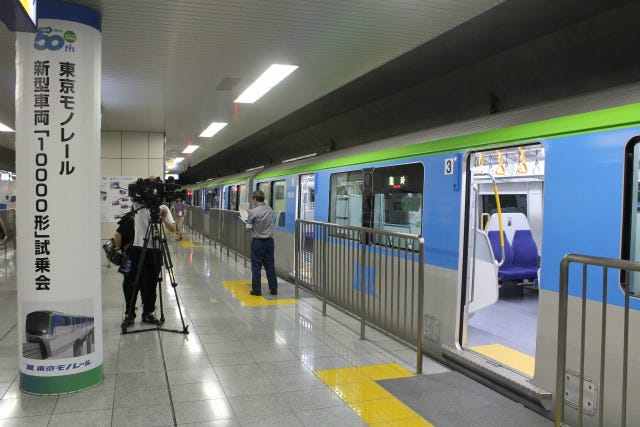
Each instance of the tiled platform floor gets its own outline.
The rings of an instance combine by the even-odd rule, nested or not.
[[[430,413],[415,407],[424,398],[424,408],[430,407],[429,396],[435,393],[432,387],[419,397],[417,390],[406,404],[414,408],[410,415],[397,409],[377,410],[390,393],[382,395],[353,387],[349,380],[338,390],[326,381],[327,373],[346,368],[395,363],[393,370],[414,369],[415,353],[380,334],[368,331],[369,342],[358,339],[359,325],[340,313],[330,309],[330,317],[323,317],[314,298],[303,298],[296,304],[245,306],[221,283],[231,281],[239,286],[251,277],[249,269],[201,242],[191,242],[187,234],[184,242],[170,242],[182,311],[191,332],[187,335],[162,331],[122,335],[119,327],[123,311],[120,275],[113,269],[102,268],[104,361],[105,381],[91,390],[60,396],[30,396],[19,391],[17,355],[15,258],[12,252],[0,261],[0,426],[315,426],[414,425],[432,425],[418,416]],[[402,381],[409,381],[413,391],[424,378],[450,373],[444,366],[425,357],[423,376],[396,379],[392,376],[377,377],[369,367],[365,369],[373,388],[377,379],[390,391],[403,390]],[[165,328],[182,329],[172,287],[164,291]],[[458,406],[458,414],[437,413],[433,426],[457,426],[467,409]],[[493,393],[541,427],[552,423],[482,386],[482,394]],[[281,281],[278,298],[265,295],[266,300],[285,300],[293,298],[293,287]],[[508,425],[524,425],[511,418]],[[475,426],[490,425],[479,421]]]

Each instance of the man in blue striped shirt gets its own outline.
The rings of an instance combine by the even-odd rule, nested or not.
[[[263,192],[259,190],[253,193],[252,199],[254,208],[249,211],[246,223],[252,225],[251,263],[252,271],[252,289],[249,294],[256,296],[261,296],[261,273],[263,264],[266,271],[268,283],[271,295],[277,295],[277,278],[275,269],[274,254],[274,245],[272,228],[273,220],[273,209],[264,203],[265,198]]]

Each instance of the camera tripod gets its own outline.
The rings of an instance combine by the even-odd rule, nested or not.
[[[150,216],[145,235],[139,259],[137,261],[135,278],[132,287],[131,303],[127,310],[129,314],[135,313],[135,308],[140,281],[142,273],[145,268],[145,258],[149,256],[153,265],[153,271],[159,271],[156,278],[158,289],[158,295],[160,306],[160,324],[152,328],[128,330],[128,326],[121,325],[122,334],[135,333],[160,330],[177,333],[188,334],[188,325],[185,324],[176,288],[178,284],[176,282],[171,258],[160,216],[160,206],[148,209]],[[169,275],[170,282],[173,289],[182,325],[182,330],[172,329],[167,329],[160,327],[165,321],[162,292],[162,285],[163,281],[162,270],[163,263]],[[136,210],[136,212],[146,207],[144,205]],[[152,253],[152,251],[159,251],[159,254]]]

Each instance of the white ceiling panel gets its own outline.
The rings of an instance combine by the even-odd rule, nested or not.
[[[202,147],[192,155],[191,164],[195,164],[389,61],[489,9],[502,2],[495,0],[138,0],[90,0],[70,2],[88,6],[101,11],[103,20],[102,55],[102,129],[109,130],[165,132],[167,141],[166,153],[171,159],[186,146],[188,139]],[[14,118],[14,36],[3,27],[0,32],[0,122],[12,125]],[[232,101],[272,63],[294,64],[301,67],[255,104],[234,105]],[[231,123],[212,138],[201,139],[197,136],[213,121],[225,121]],[[230,92],[215,89],[226,78],[238,78],[238,82]],[[0,145],[12,147],[12,134],[0,134]]]

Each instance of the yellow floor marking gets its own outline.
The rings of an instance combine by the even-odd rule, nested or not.
[[[180,240],[182,241],[178,241],[178,242],[182,247],[187,248],[198,248],[207,247],[210,245],[202,244],[197,244],[195,243],[200,243],[202,242],[198,242],[194,243],[193,241],[184,240]]]
[[[427,421],[375,382],[377,380],[410,377],[414,374],[395,363],[385,364],[344,368],[313,371],[319,378],[368,424],[374,426],[392,426],[396,427],[413,426],[434,427]]]
[[[500,344],[493,344],[489,345],[475,346],[469,348],[487,357],[519,371],[531,377],[534,377],[535,367],[535,358]]]
[[[242,280],[240,281],[221,281],[222,285],[238,300],[245,306],[260,306],[283,305],[299,304],[296,299],[279,299],[275,296],[271,299],[266,299],[262,296],[254,296],[249,294],[251,287],[251,280]]]

